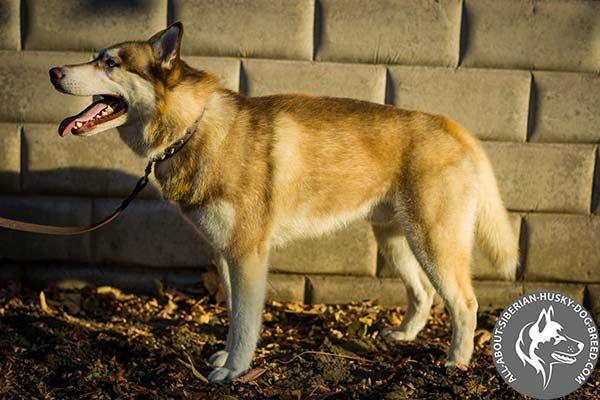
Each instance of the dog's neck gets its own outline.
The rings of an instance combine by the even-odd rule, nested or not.
[[[183,81],[173,88],[157,87],[157,98],[155,116],[150,124],[144,127],[144,141],[148,149],[147,154],[151,156],[161,153],[167,147],[181,138],[185,131],[190,128],[204,111],[211,98],[219,88],[217,78],[211,75],[207,75],[201,79],[194,77]]]
[[[204,195],[214,183],[213,181],[217,175],[214,171],[219,161],[225,153],[222,148],[237,112],[236,102],[238,95],[222,89],[214,90],[203,102],[195,104],[196,113],[187,125],[180,123],[170,133],[169,138],[164,142],[166,146],[182,137],[187,129],[199,118],[198,112],[202,113],[196,132],[187,145],[173,158],[163,163],[159,163],[154,171],[166,199],[179,202],[182,207],[203,202]],[[194,191],[186,187],[193,182],[195,186]]]

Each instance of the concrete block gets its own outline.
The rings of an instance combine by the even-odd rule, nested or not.
[[[189,286],[196,285],[202,286],[202,275],[206,272],[206,268],[204,266],[199,268],[182,268],[170,267],[165,270],[165,280],[167,284],[175,287],[182,288]],[[153,269],[160,270],[157,268],[151,268]]]
[[[52,283],[63,287],[104,286],[116,287],[126,293],[137,293],[152,294],[156,293],[156,280],[165,280],[166,269],[149,268],[121,267],[105,265],[89,265],[44,263],[42,264],[30,264],[22,266],[22,276],[23,284],[29,287],[43,289]]]
[[[189,56],[182,58],[191,66],[196,69],[210,71],[216,73],[220,76],[222,85],[226,88],[237,92],[239,91],[240,73],[240,60],[233,58],[209,57],[193,57]]]
[[[267,288],[267,298],[271,300],[295,302],[304,302],[305,281],[305,277],[301,275],[287,274],[270,273],[268,277]],[[176,287],[184,287],[200,283],[202,279],[202,275],[206,270],[203,268],[174,268],[172,267],[165,270],[167,284],[173,285]],[[154,270],[160,270],[157,268],[151,268]],[[2,267],[0,265],[0,272]]]
[[[0,123],[0,192],[5,193],[16,193],[20,191],[21,150],[21,131],[19,126],[14,124],[4,124]]]
[[[123,0],[96,1],[92,2],[79,0],[47,0],[43,1],[29,0],[24,0],[27,13],[27,18],[24,48],[28,50],[51,50],[96,51],[116,43],[133,40],[147,40],[156,32],[165,28],[167,17],[167,0]]]
[[[322,96],[347,97],[379,103],[385,103],[386,72],[384,67],[380,66],[301,62],[263,60],[245,60],[243,65],[247,80],[248,96],[260,96],[281,93],[299,92]]]
[[[129,195],[144,172],[147,161],[130,150],[120,138],[119,133],[116,129],[105,131],[91,137],[78,137],[71,135],[61,138],[56,134],[56,126],[47,124],[29,124],[24,126],[24,152],[25,168],[23,172],[23,191],[33,193],[82,194],[108,197]],[[160,198],[160,190],[154,180],[139,196]]]
[[[473,284],[479,307],[480,310],[488,310],[501,309],[505,308],[515,300],[523,295],[523,284],[519,282],[493,281],[474,281]]]
[[[290,302],[304,302],[305,282],[305,277],[301,275],[283,274],[277,274],[271,273],[268,278],[267,289],[267,298],[271,300]]]
[[[305,279],[303,275],[285,274],[269,273],[269,279],[267,283],[267,298],[271,300],[284,301],[304,301],[304,295]],[[176,287],[184,287],[200,283],[202,279],[202,275],[206,270],[203,268],[168,268],[166,271],[166,279],[167,283]],[[0,272],[2,267],[0,265]]]
[[[350,275],[362,275],[373,276],[376,272],[377,249],[373,234],[369,225],[364,222],[357,222],[344,229],[320,238],[300,239],[291,242],[279,249],[275,249],[271,252],[270,259],[271,270],[280,272],[297,273],[334,273]]]
[[[393,86],[394,104],[401,108],[422,110],[447,115],[469,129],[481,139],[522,142],[526,140],[530,95],[531,77],[529,72],[500,70],[431,68],[423,67],[389,67]]]
[[[192,225],[186,221],[175,206],[166,202],[140,199],[133,202],[117,220],[101,230],[94,232],[92,240],[96,262],[101,263],[130,264],[158,267],[188,267],[205,265],[210,262],[211,254],[209,248]],[[98,220],[111,213],[120,204],[120,200],[102,199],[94,199],[93,220]]]
[[[0,263],[0,281],[4,280],[8,280],[20,282],[21,281],[22,269],[20,264],[6,263],[2,262],[4,263]]]
[[[182,21],[186,30],[182,50],[186,54],[217,56],[252,57],[295,59],[312,59],[313,49],[314,0],[297,0],[292,2],[281,0],[222,0],[194,1],[172,0],[172,21]]]
[[[423,0],[371,0],[366,4],[360,0],[323,0],[318,3],[322,6],[317,9],[322,19],[321,34],[316,56],[317,60],[395,64],[456,66],[458,62],[461,21],[461,1],[457,0],[438,2]]]
[[[531,214],[526,217],[529,238],[527,258],[527,265],[525,271],[525,281],[572,282],[600,282],[600,248],[598,244],[600,240],[600,216],[588,216],[549,214]]]
[[[585,285],[583,284],[578,284],[554,282],[530,282],[526,281],[523,282],[524,288],[524,294],[532,293],[540,291],[551,291],[558,292],[571,297],[576,300],[582,305],[584,301]]]
[[[372,300],[377,299],[382,306],[403,306],[407,305],[407,297],[403,282],[398,279],[384,279],[369,277],[354,277],[335,275],[311,275],[307,277],[309,288],[307,295],[307,302],[311,304],[345,304],[354,301]]]
[[[591,285],[587,285],[586,292],[586,302],[584,305],[593,315],[597,326],[600,325],[600,284],[593,284]]]
[[[474,278],[481,280],[503,280],[503,275],[488,259],[484,254],[476,241],[473,252],[472,271]],[[521,231],[521,215],[514,213],[510,213],[509,216],[513,230],[517,239],[520,237]],[[513,276],[513,281],[517,277]],[[521,248],[521,252],[525,251]]]
[[[591,145],[559,144],[520,144],[493,142],[488,142],[483,144],[490,156],[507,207],[512,210],[531,211],[542,211],[576,213],[588,213],[590,209],[595,156],[595,148]]]
[[[535,91],[537,100],[534,127],[531,140],[541,142],[583,142],[596,143],[600,141],[600,116],[598,112],[600,108],[600,78],[597,74],[545,72],[534,71]]]
[[[7,50],[20,50],[21,46],[20,11],[20,0],[5,0],[0,3],[0,49]]]
[[[492,0],[465,0],[466,18],[469,33],[462,65],[469,66],[532,69],[597,71],[600,66],[597,49],[597,43],[600,33],[597,29],[597,23],[600,18],[600,2],[591,0],[573,1],[536,1],[506,0],[502,1]]]
[[[76,262],[91,262],[90,234],[70,236],[54,236],[21,232],[4,229],[0,229],[0,260],[25,261],[41,261],[50,260]],[[91,210],[91,201],[86,199],[63,197],[0,196],[0,204],[1,216],[34,223],[70,226],[85,226],[90,224]]]
[[[61,65],[89,61],[90,54],[76,53],[24,52],[6,52],[0,52],[0,120],[6,122],[59,122],[66,117],[78,113],[92,102],[90,97],[69,96],[56,91],[50,81],[48,71],[52,67]]]

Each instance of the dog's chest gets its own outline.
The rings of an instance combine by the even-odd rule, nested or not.
[[[235,223],[235,209],[231,203],[224,201],[219,201],[197,207],[192,210],[184,212],[185,217],[200,231],[215,249],[220,250],[226,249],[230,243]]]

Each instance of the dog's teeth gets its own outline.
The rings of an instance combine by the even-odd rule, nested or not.
[[[79,120],[77,123],[76,121],[75,127],[78,129],[83,125]]]
[[[101,116],[105,116],[109,114],[104,110],[100,113]]]
[[[112,113],[114,111],[112,107],[111,106],[107,106],[105,109],[106,112],[108,113]]]

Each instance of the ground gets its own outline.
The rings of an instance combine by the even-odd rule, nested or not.
[[[399,308],[382,308],[373,301],[340,306],[269,302],[265,310],[262,336],[250,373],[230,385],[221,386],[208,384],[205,379],[212,368],[206,363],[209,355],[223,347],[227,323],[225,310],[217,304],[214,291],[204,285],[178,290],[157,283],[157,293],[153,296],[130,295],[109,287],[68,288],[52,286],[41,291],[33,291],[13,282],[2,282],[0,286],[0,399],[232,399],[247,398],[270,399],[480,399],[512,399],[523,398],[503,382],[492,363],[489,341],[499,311],[479,313],[474,360],[469,367],[446,369],[442,364],[451,336],[448,315],[441,309],[433,309],[428,325],[413,343],[395,343],[383,339],[379,333],[385,327],[399,324],[404,312]],[[569,397],[573,399],[600,399],[600,374],[597,368],[587,383]]]

